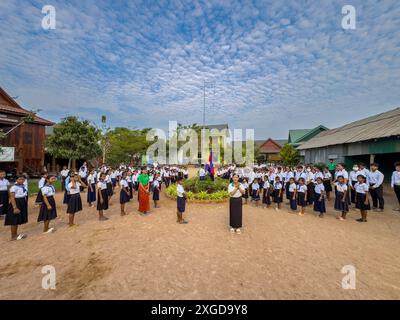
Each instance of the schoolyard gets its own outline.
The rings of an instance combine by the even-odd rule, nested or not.
[[[65,207],[61,205],[62,193],[57,194],[58,211],[59,217],[53,224],[58,230],[53,234],[42,234],[42,226],[36,223],[38,208],[33,205],[34,197],[30,198],[30,222],[19,230],[28,234],[27,240],[9,242],[9,228],[1,227],[0,235],[0,299],[400,299],[400,213],[392,211],[394,198],[390,190],[386,188],[387,207],[383,213],[370,212],[368,223],[357,223],[358,212],[351,211],[346,222],[339,222],[329,202],[327,216],[322,219],[315,217],[310,207],[304,217],[288,213],[285,206],[279,213],[272,209],[254,208],[249,205],[244,206],[244,226],[242,235],[230,234],[228,227],[228,204],[187,204],[187,219],[191,222],[185,226],[176,224],[175,202],[162,195],[159,209],[152,209],[150,216],[140,216],[137,212],[137,198],[128,205],[129,216],[120,217],[118,199],[114,196],[112,208],[106,213],[110,220],[99,223],[95,208],[88,208],[84,200],[84,211],[76,216],[79,227],[68,228]],[[42,266],[51,265],[55,267],[57,283],[55,291],[42,289]],[[340,271],[344,265],[353,265],[356,269],[356,290],[343,290],[341,283],[344,276]]]

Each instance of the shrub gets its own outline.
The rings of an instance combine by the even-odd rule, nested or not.
[[[186,194],[188,200],[199,200],[208,201],[206,200],[213,201],[222,201],[229,198],[229,192],[225,190],[221,190],[213,193],[209,193],[206,191],[201,191],[197,193],[192,191],[187,191]],[[166,193],[171,197],[176,199],[177,195],[176,189],[176,185],[171,185],[166,189]]]
[[[211,194],[220,191],[227,190],[228,182],[227,180],[217,177],[215,177],[214,182],[208,175],[204,181],[200,181],[199,177],[194,177],[190,179],[185,180],[183,183],[185,190],[195,193],[205,192]]]

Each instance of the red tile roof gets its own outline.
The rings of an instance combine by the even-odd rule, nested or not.
[[[7,102],[8,100],[9,104],[0,104],[0,112],[6,113],[23,116],[26,116],[31,114],[31,112],[23,108],[11,97],[0,87],[0,95],[4,97]],[[36,116],[34,118],[34,123],[35,123],[46,126],[50,126],[54,125],[54,123],[43,118]]]

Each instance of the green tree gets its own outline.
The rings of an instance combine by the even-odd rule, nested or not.
[[[280,152],[280,156],[284,165],[289,166],[293,166],[297,164],[298,164],[300,156],[298,150],[297,150],[290,144],[285,144],[282,148]]]
[[[146,140],[146,134],[150,129],[146,128],[141,130],[137,129],[119,128],[115,128],[107,133],[107,137],[109,142],[109,148],[106,156],[106,160],[109,165],[116,165],[122,162],[139,163],[141,162],[141,157],[146,154],[147,148],[153,143]]]
[[[61,122],[55,125],[53,134],[47,139],[46,147],[48,152],[55,157],[69,159],[68,167],[70,168],[72,160],[85,159],[90,160],[98,157],[101,153],[101,149],[99,144],[100,136],[100,131],[88,121],[85,120],[81,121],[77,117],[72,116],[61,119]]]

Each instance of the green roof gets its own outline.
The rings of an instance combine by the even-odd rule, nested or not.
[[[308,133],[314,129],[291,129],[293,130],[289,130],[289,136],[288,143],[296,143],[297,141],[298,140]]]

